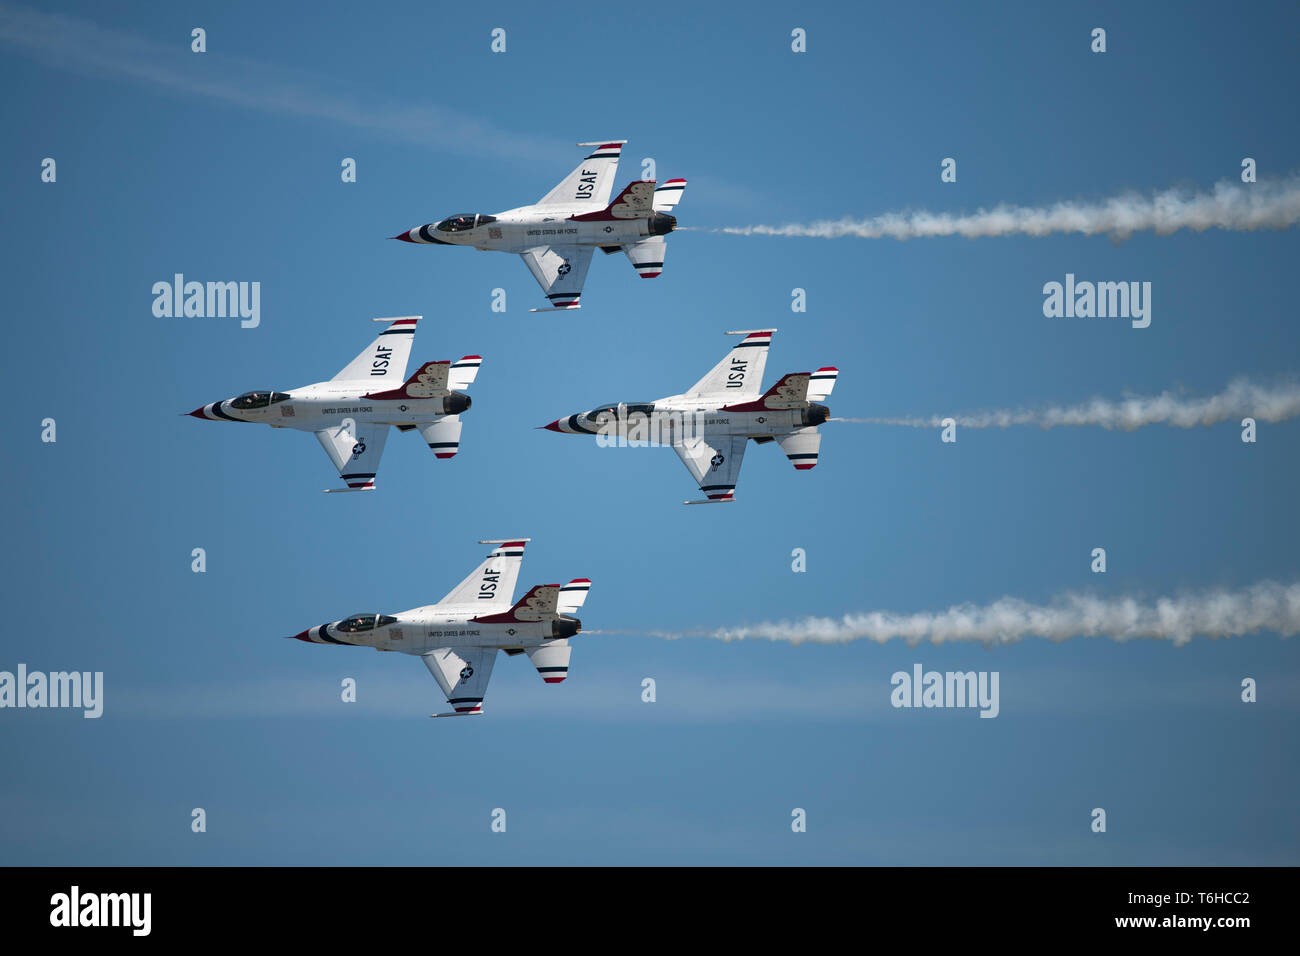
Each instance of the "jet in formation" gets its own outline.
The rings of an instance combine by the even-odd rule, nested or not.
[[[366,491],[375,489],[375,478],[391,425],[402,431],[418,430],[438,459],[452,458],[458,451],[462,425],[460,415],[472,405],[464,390],[474,381],[483,358],[473,354],[455,361],[426,362],[408,379],[403,380],[420,316],[372,320],[389,323],[373,342],[332,379],[284,392],[271,390],[248,391],[234,398],[205,405],[187,414],[205,420],[260,423],[314,433],[347,486],[326,491]]]
[[[304,642],[372,647],[380,651],[398,652],[420,656],[445,695],[452,712],[430,714],[435,717],[479,714],[499,649],[509,655],[527,654],[545,683],[561,683],[567,676],[571,652],[569,639],[581,631],[581,621],[574,616],[585,600],[592,584],[587,578],[575,579],[563,586],[552,584],[534,586],[517,602],[511,603],[528,537],[479,542],[496,546],[478,567],[438,603],[393,614],[367,612],[305,630],[292,637]]]
[[[610,203],[610,195],[624,140],[605,142],[576,144],[593,148],[576,169],[537,203],[492,214],[458,214],[407,231],[392,238],[412,243],[470,246],[480,250],[510,252],[521,256],[549,301],[549,307],[532,312],[578,309],[589,265],[596,248],[607,254],[624,252],[642,279],[660,276],[665,259],[665,236],[676,228],[676,218],[669,214],[682,197],[687,180],[674,178],[658,186],[655,181],[633,181]]]
[[[826,366],[813,372],[788,373],[761,395],[761,383],[774,329],[733,331],[725,334],[745,336],[717,365],[688,391],[649,403],[616,403],[559,419],[541,427],[569,434],[597,435],[601,444],[650,443],[672,446],[706,497],[686,504],[732,502],[747,442],[777,443],[797,470],[810,470],[817,464],[821,437],[818,427],[829,419],[829,408],[822,403],[831,393],[839,370]]]

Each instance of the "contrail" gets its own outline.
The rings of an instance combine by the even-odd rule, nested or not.
[[[1237,637],[1263,631],[1290,637],[1300,632],[1300,583],[1284,584],[1266,581],[1239,590],[1216,590],[1156,599],[1148,604],[1131,597],[1113,598],[1068,594],[1041,605],[1006,596],[988,605],[960,604],[939,612],[900,613],[883,611],[847,614],[837,618],[813,617],[693,632],[635,631],[603,631],[670,638],[707,637],[725,641],[760,639],[793,643],[844,643],[863,639],[883,643],[900,638],[912,647],[921,643],[976,642],[987,644],[1010,644],[1032,636],[1060,642],[1077,637],[1107,637],[1120,642],[1141,638],[1168,640],[1181,647],[1197,636],[1216,638]]]
[[[997,409],[952,416],[957,425],[972,428],[1003,428],[1021,425],[1035,425],[1045,429],[1064,426],[1092,426],[1129,431],[1148,425],[1161,423],[1182,428],[1213,425],[1245,416],[1272,423],[1287,421],[1300,415],[1300,384],[1292,382],[1262,387],[1243,378],[1234,380],[1219,394],[1194,399],[1167,390],[1155,396],[1128,395],[1118,400],[1097,397],[1078,404],[1031,409]],[[831,418],[831,421],[938,429],[947,416],[933,415],[926,417]]]
[[[1300,177],[1294,174],[1287,178],[1247,184],[1223,180],[1207,193],[1175,188],[1145,196],[1132,192],[1099,201],[1061,201],[1048,206],[1023,206],[1003,204],[967,215],[921,211],[892,212],[865,219],[826,220],[780,226],[761,225],[720,228],[714,231],[731,234],[827,238],[907,239],[958,236],[969,238],[1015,235],[1040,237],[1055,234],[1107,235],[1119,241],[1139,231],[1151,231],[1164,236],[1185,228],[1198,232],[1213,228],[1235,231],[1290,228],[1300,221]]]

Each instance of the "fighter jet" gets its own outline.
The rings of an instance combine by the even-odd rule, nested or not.
[[[665,236],[676,228],[677,220],[669,213],[681,199],[687,180],[674,179],[657,186],[655,181],[633,181],[611,203],[609,199],[624,139],[601,143],[579,143],[584,147],[595,147],[569,175],[537,203],[490,215],[459,214],[409,230],[392,238],[413,243],[470,246],[482,250],[510,252],[520,255],[549,300],[550,307],[531,311],[577,310],[592,255],[597,248],[607,254],[623,251],[643,279],[661,275],[665,255]]]
[[[328,491],[371,491],[391,424],[401,431],[418,430],[438,459],[449,459],[458,453],[462,424],[459,416],[471,406],[471,400],[463,391],[474,381],[483,358],[470,354],[455,362],[445,361],[426,362],[402,384],[419,316],[373,319],[388,324],[372,343],[331,380],[283,392],[265,389],[243,393],[235,398],[208,404],[186,414],[200,419],[262,423],[277,428],[290,428],[314,433],[348,487],[324,489]]]
[[[365,612],[303,631],[292,637],[310,643],[363,646],[420,656],[440,687],[453,711],[429,715],[435,717],[479,714],[499,649],[511,656],[526,653],[544,681],[552,685],[567,678],[571,649],[568,639],[581,632],[581,622],[573,615],[583,605],[592,584],[588,578],[573,579],[566,585],[535,585],[516,603],[511,601],[528,538],[481,541],[496,546],[478,567],[438,603],[393,614]]]
[[[745,336],[709,373],[686,392],[649,403],[619,403],[568,416],[541,427],[563,433],[597,435],[600,445],[642,443],[671,445],[707,497],[684,504],[732,502],[747,441],[777,442],[797,470],[809,470],[817,464],[821,437],[817,427],[829,419],[829,409],[821,403],[831,392],[839,371],[831,366],[812,372],[788,373],[760,396],[761,383],[773,329],[732,331],[725,334]]]

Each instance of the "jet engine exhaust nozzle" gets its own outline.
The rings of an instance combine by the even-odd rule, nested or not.
[[[459,414],[466,411],[471,407],[472,403],[471,397],[461,392],[453,391],[444,400],[444,410],[446,414]]]
[[[565,616],[552,622],[552,638],[559,639],[572,637],[579,633],[581,629],[581,623],[578,619]]]
[[[818,403],[810,403],[809,407],[804,411],[803,418],[803,424],[806,426],[817,426],[829,420],[830,412],[828,406]]]
[[[677,221],[675,217],[666,213],[659,212],[649,219],[649,224],[650,234],[656,236],[666,235],[676,229],[677,225]]]

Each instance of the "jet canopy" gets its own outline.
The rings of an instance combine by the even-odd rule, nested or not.
[[[387,615],[370,613],[354,615],[340,622],[337,626],[337,630],[352,633],[372,630],[376,628],[388,625],[396,622],[397,618]]]
[[[458,214],[445,218],[434,227],[440,232],[459,232],[471,230],[477,226],[497,221],[496,217],[479,214]]]
[[[632,414],[639,414],[648,415],[654,412],[655,407],[653,403],[617,403],[597,407],[588,413],[587,418],[594,419],[601,415],[613,416],[625,418]]]
[[[248,410],[264,408],[272,404],[284,401],[290,398],[290,394],[264,390],[245,392],[231,401],[231,407],[240,410]]]

